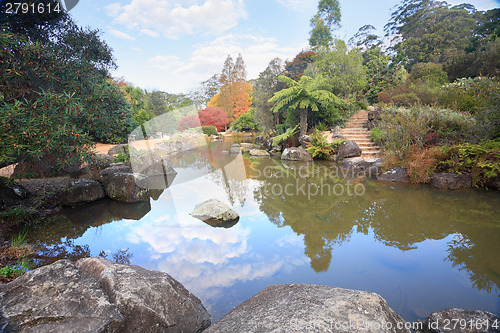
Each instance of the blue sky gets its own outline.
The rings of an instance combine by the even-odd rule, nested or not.
[[[201,82],[220,72],[225,59],[229,54],[235,59],[240,52],[245,60],[249,79],[255,78],[273,58],[290,59],[296,54],[307,47],[310,28],[309,21],[316,11],[318,0],[119,0],[115,1],[83,0],[70,12],[78,24],[100,29],[106,42],[113,48],[118,67],[113,76],[121,77],[144,89],[153,90],[157,89],[173,93],[186,93],[198,87]],[[399,0],[340,0],[342,12],[342,28],[337,32],[337,36],[347,41],[363,25],[370,24],[376,27],[381,35],[393,9]],[[470,0],[479,11],[500,7],[500,0]],[[463,1],[453,0],[447,2],[457,4]]]

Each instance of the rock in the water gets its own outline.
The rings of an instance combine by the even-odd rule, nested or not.
[[[134,155],[131,159],[131,164],[134,172],[148,176],[155,176],[172,175],[177,173],[173,168],[167,158],[163,158],[158,154],[153,152],[148,154],[138,155]]]
[[[348,332],[352,333],[365,332],[409,333],[409,330],[398,328],[398,324],[404,328],[404,320],[390,308],[382,297],[374,293],[336,288],[327,286],[298,284],[287,284],[283,285],[271,285],[238,306],[225,316],[207,329],[205,333],[262,332]]]
[[[343,158],[356,157],[361,156],[362,151],[359,147],[355,141],[351,140],[343,142],[339,147],[338,150],[338,154],[339,158]]]
[[[303,135],[298,138],[299,142],[302,147],[307,148],[308,145],[311,141],[312,143],[312,137],[308,135]]]
[[[210,316],[198,298],[192,294],[168,274],[156,271],[150,271],[137,266],[130,266],[113,263],[103,258],[85,258],[79,260],[76,264],[83,276],[90,277],[96,280],[112,302],[116,305],[125,319],[125,326],[122,332],[200,332],[210,325]]]
[[[212,224],[216,225],[221,222],[230,222],[239,220],[239,215],[233,210],[228,206],[219,200],[215,199],[210,199],[196,206],[194,210],[190,215],[203,221],[208,222],[211,226]]]
[[[259,149],[260,147],[259,145],[250,143],[241,143],[241,148],[243,152],[250,151],[254,149]]]
[[[61,201],[62,204],[68,206],[72,206],[83,203],[87,203],[95,201],[101,199],[105,197],[104,191],[99,182],[91,180],[85,179],[79,179],[71,182],[68,188],[64,192]]]
[[[118,174],[123,173],[132,173],[132,169],[128,166],[123,163],[115,163],[110,165],[110,167],[104,169],[99,172],[100,178],[105,185],[107,184],[112,177]]]
[[[434,173],[431,177],[431,185],[436,188],[441,189],[448,190],[452,190],[464,188],[472,188],[472,178],[471,174],[467,173],[458,174],[454,173]]]
[[[9,181],[9,179],[0,176],[0,201],[17,200],[23,199],[27,197],[28,193],[26,189],[21,185],[14,182]]]
[[[229,152],[230,154],[235,155],[240,154],[242,149],[239,145],[234,145],[230,148]]]
[[[127,144],[120,144],[113,147],[108,150],[108,155],[115,156],[121,153],[127,156],[129,156],[132,152],[132,154],[137,152],[137,150],[133,147]]]
[[[266,157],[271,155],[266,151],[264,150],[255,149],[251,149],[249,153],[251,156]]]
[[[500,333],[500,317],[489,312],[477,310],[468,310],[453,308],[433,312],[426,320],[423,325],[423,332],[426,333]]]
[[[124,202],[129,202],[129,203],[142,201],[149,198],[148,177],[139,174],[125,173],[117,173],[105,183],[105,190],[107,195],[112,199]]]
[[[364,170],[364,173],[365,177],[370,178],[377,179],[380,175],[382,171],[380,167],[376,165],[372,165],[370,166]]]
[[[410,183],[411,179],[406,168],[400,167],[396,167],[384,173],[377,178],[380,180],[394,182],[406,183]]]
[[[53,264],[33,270],[7,284],[0,284],[0,331],[5,332],[25,332],[42,333],[49,332],[100,333],[123,332],[124,319],[115,306],[110,303],[108,297],[95,280],[83,277],[73,263],[67,260],[59,260]]]
[[[281,156],[282,161],[283,160],[298,161],[312,161],[313,159],[310,153],[308,152],[303,148],[286,148],[283,152]]]
[[[369,166],[368,162],[362,158],[360,157],[354,157],[352,158],[346,158],[342,160],[342,168],[350,170],[356,172],[363,170]]]

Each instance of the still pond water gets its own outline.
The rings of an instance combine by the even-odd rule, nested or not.
[[[61,212],[30,234],[29,242],[39,242],[36,265],[44,265],[61,258],[77,259],[81,257],[102,255],[111,260],[139,265],[147,269],[167,272],[200,298],[215,321],[236,306],[269,285],[279,283],[309,283],[376,292],[386,299],[391,307],[408,321],[424,318],[435,310],[451,307],[488,310],[500,314],[500,193],[484,191],[443,192],[416,185],[388,184],[344,174],[333,162],[295,163],[268,158],[255,159],[245,155],[236,157],[224,154],[227,144],[213,143],[210,149],[195,149],[173,160],[173,165],[178,173],[172,185],[162,192],[158,191],[150,202],[128,205],[106,200]],[[231,206],[241,216],[238,223],[229,228],[213,227],[188,215],[196,205],[211,198],[217,198]]]

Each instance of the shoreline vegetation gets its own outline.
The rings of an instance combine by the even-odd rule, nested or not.
[[[0,4],[0,64],[0,168],[11,168],[0,180],[0,284],[14,280],[30,270],[30,257],[37,249],[26,243],[26,233],[42,218],[60,207],[92,202],[106,197],[128,203],[139,202],[162,193],[137,185],[150,181],[149,177],[175,175],[175,171],[163,161],[172,153],[193,148],[189,140],[200,133],[206,141],[227,138],[243,141],[250,137],[256,144],[249,153],[253,156],[269,156],[296,161],[328,160],[378,179],[431,185],[443,189],[476,188],[488,190],[500,189],[500,8],[480,12],[468,4],[455,6],[432,0],[404,0],[397,6],[385,28],[388,35],[396,38],[387,45],[370,24],[364,25],[348,42],[335,38],[335,31],[341,24],[341,10],[338,0],[318,0],[318,12],[312,17],[309,47],[290,60],[272,59],[256,79],[248,79],[243,55],[226,58],[221,71],[200,84],[199,88],[187,94],[173,94],[162,91],[148,91],[110,74],[117,66],[111,49],[97,29],[79,27],[68,12],[19,15],[6,13],[8,0]],[[348,140],[339,132],[359,110],[369,110],[368,121],[362,125],[382,153],[376,159],[364,160],[356,138]],[[129,163],[132,155],[144,164],[144,173],[134,173]],[[146,144],[140,149],[133,149],[131,132],[138,135],[137,144]],[[179,133],[188,135],[179,141],[164,139]],[[243,146],[234,146],[227,153],[241,153]],[[17,234],[9,234],[22,224],[26,230]]]

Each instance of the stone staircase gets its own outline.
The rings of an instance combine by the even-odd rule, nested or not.
[[[365,159],[370,159],[377,158],[379,155],[380,147],[375,144],[370,138],[370,131],[366,128],[364,126],[368,120],[368,111],[361,110],[352,116],[350,120],[346,123],[345,128],[340,129],[340,134],[347,140],[352,140],[356,142],[361,149],[362,153],[361,157]]]

